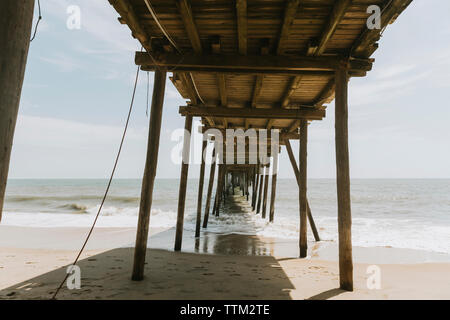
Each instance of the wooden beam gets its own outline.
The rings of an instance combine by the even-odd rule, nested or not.
[[[282,56],[284,57],[270,55],[254,56],[232,55],[220,55],[216,54],[208,55],[189,54],[163,53],[155,54],[154,59],[144,52],[136,52],[135,59],[135,63],[142,66],[147,70],[152,70],[162,67],[179,71],[189,72],[238,73],[244,73],[249,71],[265,73],[269,73],[290,74],[303,71],[335,71],[345,63],[349,71],[371,71],[373,59],[351,59],[345,62],[341,57],[335,56],[319,56],[315,57],[307,56]]]
[[[339,255],[340,289],[351,291],[353,290],[353,273],[352,252],[351,229],[352,222],[351,215],[350,175],[348,143],[348,76],[346,70],[340,70],[336,72],[336,90],[335,113],[335,134],[337,186],[338,212],[338,223]]]
[[[299,171],[301,182],[300,180],[299,193],[300,221],[300,233],[299,242],[300,254],[300,258],[305,258],[307,255],[307,152],[308,130],[308,124],[306,120],[302,120],[300,126],[300,134]]]
[[[326,114],[326,111],[322,109],[312,108],[288,109],[262,109],[256,108],[252,109],[248,108],[220,108],[196,106],[183,106],[179,108],[179,113],[183,115],[190,115],[198,117],[207,117],[244,118],[267,119],[273,118],[274,119],[299,119],[320,120],[324,118]]]
[[[290,29],[294,20],[299,6],[300,0],[289,0],[286,5],[284,13],[283,23],[281,29],[278,45],[276,51],[277,55],[282,55],[284,52],[284,44],[288,38],[290,33]]]
[[[178,72],[177,74],[181,81],[183,86],[185,89],[192,104],[198,104],[199,102],[196,92],[189,74],[187,73],[182,72]]]
[[[318,107],[331,102],[334,98],[335,90],[335,80],[333,77],[327,84],[324,88],[315,99],[313,105]]]
[[[295,91],[300,87],[300,83],[302,79],[302,76],[295,76],[293,78],[289,84],[287,89],[284,95],[282,100],[281,105],[282,108],[286,108],[289,104],[290,100],[290,98]]]
[[[154,83],[152,101],[150,114],[147,153],[143,178],[142,183],[140,204],[134,256],[134,263],[133,267],[132,280],[139,281],[143,279],[144,275],[145,256],[147,249],[147,244],[150,214],[152,205],[152,198],[157,166],[161,127],[163,105],[164,99],[166,79],[166,71],[157,70],[154,75]]]
[[[296,180],[299,187],[300,187],[301,181],[299,170],[299,169],[296,162],[292,149],[289,139],[285,139],[287,140],[284,140],[287,152],[296,177]],[[309,202],[307,199],[307,210],[308,220],[310,224],[312,231],[316,241],[320,241],[320,237],[317,228],[315,224],[309,204]]]
[[[335,32],[339,24],[343,18],[348,8],[351,4],[353,0],[336,0],[333,9],[319,40],[318,46],[316,50],[314,50],[313,55],[322,55],[326,49],[327,45]]]
[[[381,33],[385,28],[388,24],[392,23],[395,18],[408,7],[412,0],[393,0],[388,2],[386,6],[382,8],[381,21],[381,29],[371,29],[365,28],[364,30],[358,39],[354,44],[351,52],[352,56],[366,58],[371,56],[378,46],[376,42],[381,38]]]
[[[189,1],[187,0],[177,0],[177,6],[179,11],[187,33],[193,48],[196,53],[202,53],[202,46],[197,27],[196,26]]]
[[[264,78],[264,75],[257,75],[255,79],[254,89],[253,92],[251,106],[254,108],[256,108],[257,101],[259,96],[261,92],[262,87]]]
[[[121,16],[122,20],[124,20],[130,29],[132,33],[133,37],[137,38],[148,52],[151,50],[151,44],[150,46],[149,36],[144,30],[141,26],[142,26],[141,22],[131,4],[128,0],[109,0],[110,3]]]
[[[269,119],[266,126],[267,130],[269,130],[273,127],[274,119]]]
[[[224,74],[222,73],[221,73],[217,75],[219,91],[221,104],[222,107],[226,107],[228,104],[227,100],[227,96],[226,79]]]
[[[186,114],[185,125],[185,133],[183,145],[183,150],[180,182],[178,202],[177,220],[176,227],[176,233],[174,251],[181,251],[184,220],[185,204],[186,196],[187,182],[189,165],[190,143],[190,139],[192,127],[192,116]]]
[[[1,50],[0,57],[0,164],[0,222],[2,216],[3,206],[8,176],[11,153],[15,129],[19,107],[30,42],[34,7],[34,1],[0,1],[0,46]]]
[[[196,227],[195,232],[195,236],[196,238],[200,237],[201,214],[202,205],[203,191],[204,178],[205,168],[205,153],[207,145],[207,140],[203,140],[202,145],[202,157],[200,169],[199,186],[198,191],[197,208]]]
[[[248,54],[247,53],[247,39],[248,35],[247,18],[247,0],[236,0],[237,23],[238,38],[238,42],[239,54],[244,55]]]
[[[210,168],[210,174],[209,178],[207,195],[203,223],[203,228],[207,228],[207,227],[209,216],[211,199],[214,181],[215,175],[215,171],[216,163],[215,158],[216,160],[215,147],[212,152],[212,156]]]
[[[334,5],[332,12],[329,18],[320,38],[317,46],[312,46],[312,42],[307,52],[308,56],[317,56],[322,55],[325,50],[328,43],[338,26],[350,4],[351,4],[352,0],[337,0]],[[299,87],[302,77],[297,75],[292,81],[288,87],[282,101],[282,107],[286,107],[289,103],[290,97]]]
[[[293,132],[298,131],[298,129],[300,126],[300,120],[294,120],[291,125],[288,130],[288,132]]]

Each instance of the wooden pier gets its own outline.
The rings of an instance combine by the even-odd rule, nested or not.
[[[204,199],[204,176],[207,172],[205,160],[201,165],[197,212],[196,237],[207,226],[210,215],[220,215],[220,209],[229,195],[239,191],[255,212],[272,221],[276,220],[275,204],[276,198],[278,155],[284,148],[288,153],[299,188],[299,255],[302,259],[308,255],[307,227],[309,222],[316,240],[320,240],[313,218],[313,210],[308,203],[307,166],[308,126],[326,116],[326,106],[335,98],[335,139],[337,176],[340,288],[353,291],[353,268],[352,259],[350,181],[348,139],[348,83],[351,77],[363,77],[371,70],[374,61],[371,57],[377,48],[382,31],[399,16],[413,0],[137,0],[108,0],[119,15],[119,22],[128,26],[133,37],[139,41],[146,52],[136,52],[135,63],[145,71],[153,71],[155,76],[149,127],[147,154],[143,178],[132,280],[144,279],[144,268],[153,192],[156,174],[166,78],[167,72],[171,73],[170,79],[182,97],[188,101],[186,106],[180,106],[178,111],[185,119],[185,133],[180,179],[175,245],[177,251],[182,249],[183,229],[189,162],[190,136],[193,118],[201,118],[204,150],[209,142],[215,145],[214,160],[209,169],[209,182]],[[0,39],[2,46],[1,62],[8,69],[0,75],[0,92],[2,97],[0,104],[0,211],[3,201],[10,153],[28,47],[34,1],[4,1],[0,5],[0,24],[4,26]],[[240,158],[233,155],[230,162],[227,146],[234,149],[235,137],[229,138],[224,134],[229,130],[255,130],[258,134],[258,148],[254,151],[255,144],[248,135],[244,138],[245,151]],[[368,5],[378,5],[381,13],[381,29],[369,29],[366,23],[371,14],[367,12]],[[299,140],[298,165],[289,140]],[[225,138],[220,140],[210,130],[221,133]],[[261,141],[261,129],[269,132]]]
[[[136,52],[135,62],[142,70],[155,72],[154,98],[164,93],[163,83],[157,79],[168,71],[173,73],[170,79],[187,103],[179,108],[179,113],[185,117],[185,136],[180,181],[175,250],[181,251],[189,159],[190,134],[194,116],[201,119],[205,150],[208,141],[214,142],[215,149],[202,222],[203,182],[206,169],[204,159],[200,170],[197,213],[196,236],[200,236],[201,227],[207,228],[209,215],[218,215],[225,199],[239,190],[255,211],[271,221],[277,218],[275,210],[278,158],[283,145],[287,150],[299,188],[300,231],[299,238],[299,255],[302,259],[308,255],[307,227],[309,222],[316,241],[320,240],[308,200],[307,171],[308,126],[314,121],[326,117],[326,105],[335,98],[335,126],[337,174],[340,288],[353,291],[353,280],[348,132],[348,82],[351,77],[363,77],[371,70],[374,59],[370,58],[377,47],[382,32],[413,0],[377,0],[369,3],[379,5],[381,13],[381,29],[369,29],[366,23],[369,17],[367,1],[337,0],[302,1],[298,0],[213,0],[108,0],[120,15],[119,21],[127,25],[147,52]],[[143,197],[140,214],[133,279],[139,280],[143,278],[146,238],[156,166],[157,142],[159,135],[153,128],[159,128],[160,119],[159,112],[162,102],[158,100],[151,105],[159,111],[150,118],[151,134],[143,184]],[[269,148],[261,150],[261,140],[259,135],[256,153],[250,136],[244,136],[245,151],[237,157],[228,151],[235,149],[235,137],[210,134],[211,130],[222,133],[231,130],[243,130],[269,131],[271,135],[264,138],[262,144]],[[290,142],[293,138],[300,141],[298,166]],[[217,170],[217,181],[213,180]]]

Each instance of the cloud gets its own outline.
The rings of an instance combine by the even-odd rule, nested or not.
[[[50,57],[40,57],[40,60],[51,64],[57,67],[60,72],[71,72],[82,67],[82,65],[72,57],[66,54],[62,53],[57,53]]]

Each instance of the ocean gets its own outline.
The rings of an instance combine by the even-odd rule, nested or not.
[[[353,245],[365,247],[386,246],[401,248],[417,249],[450,254],[450,180],[442,179],[398,179],[355,179],[351,181],[353,226],[352,231]],[[8,183],[2,225],[37,227],[89,227],[92,223],[108,180],[96,179],[67,179],[43,180],[10,179]],[[288,239],[297,239],[299,226],[298,189],[296,181],[288,179],[278,179],[274,223],[269,223],[253,213],[232,214],[222,213],[218,218],[210,216],[208,231],[223,234],[231,233],[256,235]],[[96,227],[136,227],[141,181],[137,179],[119,179],[114,181],[100,218]],[[308,182],[308,195],[311,209],[322,240],[337,241],[337,205],[335,179],[313,179]],[[151,227],[159,227],[170,228],[175,226],[179,183],[177,179],[156,179],[150,223]],[[189,180],[186,203],[185,230],[195,230],[195,222],[198,180]],[[207,180],[205,180],[204,199],[206,196]],[[314,239],[309,229],[309,239]]]

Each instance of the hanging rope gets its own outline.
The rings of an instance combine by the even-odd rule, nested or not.
[[[87,236],[84,242],[82,247],[72,265],[76,265],[81,255],[84,250],[89,239],[93,231],[102,209],[108,194],[117,166],[119,158],[121,153],[128,127],[130,118],[132,111],[134,103],[136,90],[138,82],[140,67],[137,68],[137,69],[132,97],[127,117],[123,133],[119,147],[118,151],[110,177],[103,197],[97,213],[93,223]],[[69,273],[68,272],[53,295],[51,299],[56,299],[57,294],[58,294],[68,277]]]
[[[31,43],[34,39],[36,35],[39,24],[42,18],[41,11],[40,0],[38,0],[38,4],[39,16],[37,21],[35,27],[34,33],[31,39],[30,40]]]

